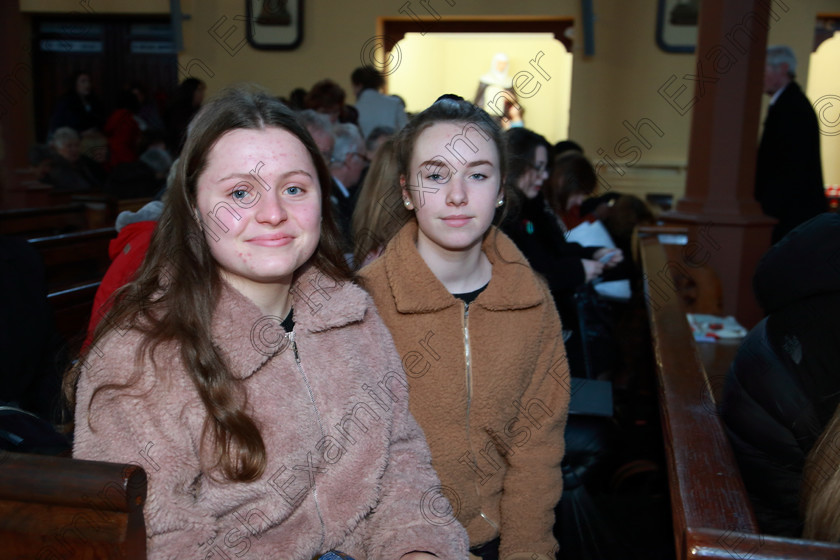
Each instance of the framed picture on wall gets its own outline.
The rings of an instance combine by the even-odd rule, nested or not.
[[[666,52],[685,53],[693,53],[697,44],[698,22],[700,0],[658,0],[657,24],[656,29],[656,40],[659,47]]]
[[[303,24],[303,0],[246,0],[247,19],[249,23],[246,34],[248,42],[256,49],[281,50],[291,50],[296,48],[301,44]]]

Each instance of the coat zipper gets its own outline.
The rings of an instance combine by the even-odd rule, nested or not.
[[[471,352],[468,323],[469,313],[469,303],[465,302],[464,313],[464,340],[466,371],[467,398],[466,425],[468,446],[472,455],[472,458],[475,468],[480,471],[477,464],[477,458],[473,452],[473,448],[471,443],[470,420],[472,392]],[[480,516],[498,532],[499,526],[494,522],[482,511],[480,511]],[[477,480],[474,482],[476,493],[480,500],[481,495],[480,486]]]
[[[311,402],[315,410],[317,422],[322,435],[322,440],[326,434],[322,423],[320,413],[317,405],[315,401],[313,392],[310,384],[302,366],[297,346],[295,340],[295,332],[293,331],[288,334],[293,351],[295,361],[299,372],[305,383],[309,396]],[[321,527],[321,542],[317,550],[322,550],[325,541],[326,529],[324,519],[319,504],[317,492],[317,487],[313,481],[313,495],[316,509],[319,519]]]

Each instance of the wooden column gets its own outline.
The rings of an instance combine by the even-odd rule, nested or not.
[[[745,326],[752,327],[763,316],[752,292],[752,276],[759,259],[769,247],[771,230],[774,220],[763,215],[753,195],[768,27],[771,20],[780,18],[779,9],[768,0],[703,0],[700,13],[698,40],[694,72],[683,79],[694,83],[694,98],[681,101],[683,108],[692,103],[692,121],[685,197],[679,200],[674,211],[664,214],[665,222],[688,225],[693,249],[685,253],[693,255],[694,261],[685,263],[689,266],[708,263],[717,271],[723,284],[725,313],[733,315]]]

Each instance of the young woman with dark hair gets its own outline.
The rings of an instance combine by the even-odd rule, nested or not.
[[[507,163],[501,131],[488,114],[469,103],[448,96],[413,118],[399,135],[396,159],[400,192],[411,217],[387,245],[382,255],[360,273],[395,341],[409,379],[411,409],[427,436],[433,462],[459,521],[468,529],[472,553],[484,559],[554,559],[557,545],[553,535],[554,509],[562,493],[561,461],[564,453],[564,433],[569,401],[569,375],[558,316],[548,290],[510,240],[492,225],[508,199],[503,184]]]
[[[336,548],[357,558],[395,559],[466,558],[466,538],[458,523],[430,524],[423,515],[422,503],[439,496],[439,486],[422,433],[408,411],[407,386],[395,348],[368,295],[352,283],[340,252],[329,202],[330,175],[316,145],[291,111],[268,94],[237,88],[225,92],[198,112],[188,135],[162,215],[136,279],[115,294],[113,307],[97,326],[91,345],[65,380],[65,393],[76,411],[74,457],[143,465],[149,476],[149,496],[144,508],[150,558],[251,555],[305,560]]]

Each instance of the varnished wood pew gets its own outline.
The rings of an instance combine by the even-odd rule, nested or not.
[[[659,398],[666,456],[677,559],[746,560],[794,559],[809,560],[840,559],[840,544],[774,537],[760,534],[737,464],[715,407],[715,400],[685,315],[686,311],[682,299],[673,289],[674,283],[663,282],[660,272],[672,270],[671,263],[655,232],[651,230],[639,235],[639,250],[645,281],[645,291],[659,391]]]
[[[23,560],[64,560],[101,558],[131,560],[146,559],[146,537],[143,513],[147,482],[146,473],[140,466],[75,460],[67,458],[1,452],[0,457],[0,537],[2,557]]]
[[[88,219],[85,205],[81,203],[73,203],[61,205],[32,208],[24,208],[0,210],[0,235],[14,235],[28,237],[48,236],[82,230],[88,228]]]
[[[68,356],[72,359],[77,356],[85,337],[89,323],[95,296],[101,282],[97,281],[71,286],[49,293],[47,298],[54,315],[56,331],[67,343]]]
[[[44,263],[48,289],[50,293],[64,289],[69,286],[96,281],[100,281],[110,264],[108,250],[110,242],[117,234],[113,227],[30,239],[29,243],[39,251]]]

